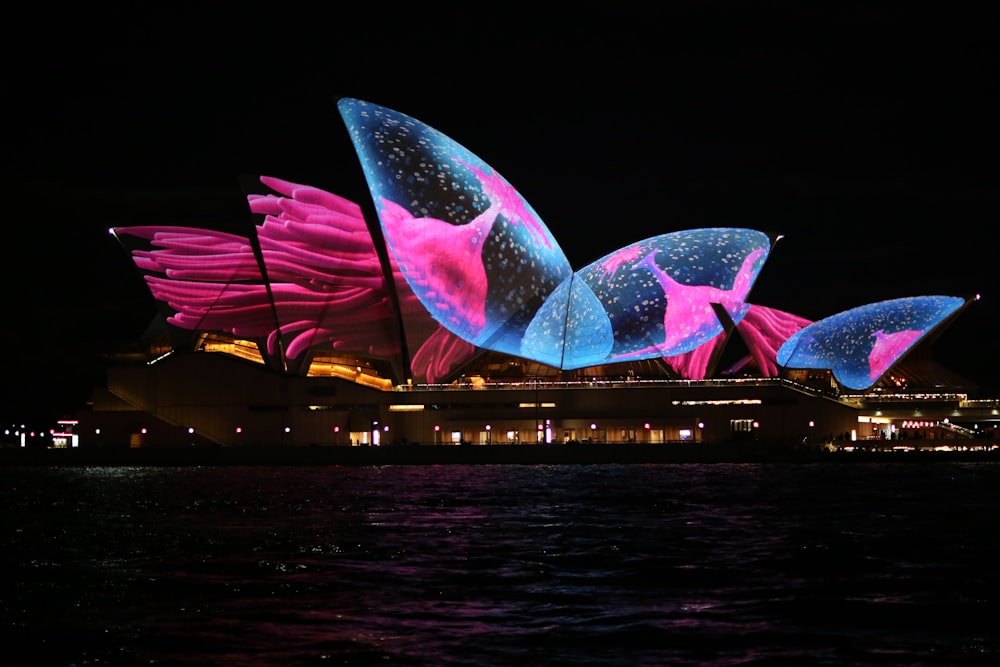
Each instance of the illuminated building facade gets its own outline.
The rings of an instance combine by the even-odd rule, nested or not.
[[[576,271],[531,205],[491,166],[441,132],[397,111],[348,97],[337,104],[371,192],[370,208],[315,187],[264,176],[246,194],[252,222],[244,232],[175,226],[136,226],[111,229],[130,255],[163,313],[162,330],[131,357],[120,355],[108,368],[108,386],[95,390],[93,411],[80,423],[83,443],[100,428],[104,442],[146,446],[194,441],[224,445],[536,444],[584,441],[662,443],[768,439],[793,442],[896,437],[896,425],[864,407],[907,376],[905,364],[928,366],[918,352],[976,298],[931,294],[869,304],[815,322],[749,301],[752,287],[779,237],[751,229],[728,227],[673,231],[629,244]],[[935,383],[954,415],[968,386]],[[156,421],[158,436],[139,422]]]

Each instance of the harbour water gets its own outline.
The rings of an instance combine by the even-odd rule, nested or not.
[[[223,466],[9,466],[0,468],[0,564],[3,568],[0,625],[7,664],[44,665],[586,665],[948,665],[1000,664],[1000,462],[941,462],[926,465],[894,462],[535,465]]]

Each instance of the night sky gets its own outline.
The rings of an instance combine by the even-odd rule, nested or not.
[[[342,96],[358,97],[406,113],[453,137],[497,169],[536,209],[577,269],[623,245],[661,233],[708,226],[742,226],[782,234],[749,300],[815,319],[884,299],[924,295],[982,295],[937,340],[934,357],[1000,396],[1000,361],[995,341],[1000,323],[997,232],[1000,209],[1000,91],[995,23],[965,10],[931,16],[903,4],[773,3],[747,10],[712,2],[556,17],[512,5],[481,7],[476,12],[421,18],[417,10],[323,9],[276,3],[267,11],[151,10],[111,15],[51,9],[12,25],[6,51],[7,197],[2,291],[4,302],[0,419],[58,416],[82,403],[99,368],[97,352],[141,333],[153,310],[142,280],[107,228],[120,225],[163,224],[227,227],[251,224],[239,178],[260,173],[314,185],[366,204],[367,187],[335,103]]]

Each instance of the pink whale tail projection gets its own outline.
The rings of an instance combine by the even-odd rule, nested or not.
[[[874,344],[869,354],[869,363],[870,367],[869,376],[873,381],[881,377],[900,356],[906,350],[925,333],[920,330],[905,330],[886,335],[883,329],[871,333],[875,340]]]
[[[429,307],[450,326],[469,333],[473,338],[486,325],[485,306],[489,286],[482,258],[482,248],[495,217],[493,209],[488,209],[466,225],[455,225],[432,218],[416,218],[404,208],[388,200],[383,200],[380,216],[395,251],[395,257],[408,281],[430,302]]]
[[[647,268],[656,278],[667,300],[667,306],[663,323],[665,340],[657,346],[664,351],[671,351],[684,344],[690,337],[693,330],[706,330],[720,326],[712,304],[720,304],[732,316],[745,306],[744,300],[749,289],[754,266],[765,251],[758,249],[748,254],[737,276],[732,289],[723,289],[708,285],[684,285],[676,281],[655,263],[655,249],[638,262],[636,266]]]

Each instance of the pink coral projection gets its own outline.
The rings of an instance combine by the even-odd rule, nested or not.
[[[399,353],[399,339],[389,324],[394,311],[386,293],[381,267],[359,207],[352,202],[314,188],[266,177],[260,181],[282,195],[248,196],[251,211],[264,216],[264,223],[256,228],[263,262],[275,298],[274,306],[280,326],[269,338],[269,349],[272,353],[276,336],[287,337],[286,354],[296,359],[320,341],[329,342],[335,350],[355,351],[361,349],[377,357]]]
[[[777,377],[778,367],[775,360],[777,351],[789,337],[811,323],[810,320],[794,314],[775,309],[752,304],[744,317],[737,325],[737,329],[746,343],[761,372],[764,377]]]
[[[736,328],[748,349],[752,358],[757,364],[759,374],[763,377],[777,377],[779,369],[775,361],[777,350],[787,338],[812,322],[808,319],[776,309],[751,304],[748,311],[741,321],[736,324]],[[687,353],[666,357],[666,361],[679,376],[688,379],[699,380],[707,378],[710,362],[713,356],[725,342],[726,338],[725,334],[719,334],[710,341]]]
[[[280,333],[299,330],[288,350],[289,356],[297,357],[310,347],[330,342],[335,350],[386,356],[399,353],[400,340],[393,324],[396,314],[388,297],[380,263],[367,226],[357,204],[328,192],[263,176],[261,182],[284,196],[266,195],[249,197],[252,212],[266,214],[265,224],[257,230],[269,279],[300,283],[305,279],[305,293],[338,294],[336,299],[294,302],[294,294],[275,299],[282,325]],[[429,316],[403,278],[396,262],[390,256],[390,265],[402,318],[408,323],[411,345],[416,346],[411,369],[419,378],[434,382],[471,357],[475,348],[444,329]]]
[[[265,176],[260,181],[280,194],[248,195],[250,210],[265,217],[256,230],[268,284],[247,237],[209,230],[165,226],[119,228],[116,233],[149,240],[150,248],[133,250],[134,263],[144,272],[153,295],[173,311],[167,321],[182,329],[223,331],[239,337],[265,340],[268,354],[278,354],[278,339],[286,338],[285,355],[297,359],[316,345],[328,345],[335,350],[384,357],[400,353],[400,339],[394,328],[397,314],[387,294],[382,269],[358,205],[319,189]],[[475,349],[432,322],[411,291],[401,295],[401,309],[411,321],[424,323],[413,330],[426,332],[428,351],[416,355],[414,366],[431,381],[468,359]]]
[[[708,374],[709,362],[725,342],[725,337],[722,333],[707,342],[690,351],[681,354],[663,357],[665,361],[678,376],[686,379],[697,380],[705,379]]]

